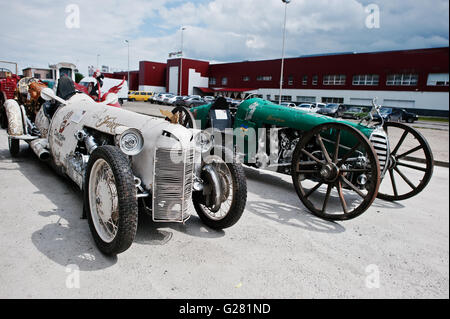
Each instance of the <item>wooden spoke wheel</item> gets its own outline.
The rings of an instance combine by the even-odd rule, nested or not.
[[[186,107],[180,106],[176,106],[172,111],[172,112],[176,118],[176,123],[177,123],[185,127],[190,128],[196,129],[197,128],[194,116],[193,115]]]
[[[388,168],[380,187],[378,198],[390,201],[404,200],[414,196],[421,192],[426,186],[432,177],[434,164],[432,152],[428,143],[425,139],[422,134],[410,126],[402,123],[386,122],[384,128],[388,136],[390,147],[390,155],[388,163]]]
[[[295,189],[301,201],[314,215],[327,220],[347,220],[357,217],[368,209],[377,196],[380,180],[380,168],[377,156],[373,147],[366,137],[358,130],[346,124],[340,123],[327,123],[315,127],[301,138],[295,149],[292,162],[291,172]]]

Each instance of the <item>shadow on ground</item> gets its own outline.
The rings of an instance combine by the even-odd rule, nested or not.
[[[51,222],[33,233],[31,237],[32,242],[40,252],[56,263],[65,266],[75,263],[82,271],[93,271],[110,267],[116,263],[119,257],[112,257],[102,254],[97,248],[90,232],[87,220],[81,219],[83,200],[82,193],[77,186],[68,179],[59,175],[46,163],[40,161],[26,145],[22,142],[19,157],[12,159],[7,149],[0,150],[0,160],[13,162],[19,167],[10,169],[19,170],[38,190],[34,194],[41,194],[51,201],[53,208],[49,210],[36,212],[44,218],[51,218]],[[152,221],[151,217],[145,213],[140,213],[135,243],[150,245],[163,245],[169,242],[174,234],[166,228],[196,237],[209,238],[218,238],[224,236],[224,232],[210,229],[202,224],[201,220],[196,216],[192,216],[185,224],[171,223],[156,223]]]

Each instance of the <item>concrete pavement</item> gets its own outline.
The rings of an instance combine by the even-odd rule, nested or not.
[[[41,162],[23,145],[20,157],[13,160],[9,155],[5,130],[0,130],[0,216],[0,298],[266,298],[449,298],[449,169],[437,167],[429,186],[419,195],[403,202],[393,203],[378,200],[361,216],[351,221],[339,223],[326,222],[311,215],[300,202],[288,176],[246,168],[248,183],[248,202],[242,218],[236,225],[223,231],[215,231],[203,226],[195,212],[185,225],[153,223],[147,215],[140,216],[137,237],[131,248],[116,258],[105,257],[97,249],[90,234],[87,221],[81,220],[82,196],[73,184],[60,177],[45,164]]]

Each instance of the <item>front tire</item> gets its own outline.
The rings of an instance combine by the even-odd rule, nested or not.
[[[116,147],[107,145],[99,147],[92,152],[88,163],[84,187],[84,203],[87,214],[90,230],[98,247],[104,254],[111,255],[115,255],[125,251],[130,247],[136,235],[138,218],[138,207],[134,177],[127,156]]]
[[[224,229],[232,226],[241,218],[246,204],[247,196],[247,187],[245,173],[241,164],[236,162],[231,151],[219,146],[213,148],[214,152],[205,157],[205,163],[210,163],[214,168],[220,177],[221,183],[224,188],[222,201],[219,208],[213,208],[209,205],[206,205],[206,196],[213,196],[211,195],[205,195],[200,191],[193,193],[193,201],[194,207],[198,215],[204,224],[213,229]],[[209,177],[203,172],[201,178],[205,180],[208,184]],[[230,159],[234,159],[232,163],[225,163],[223,159]],[[211,192],[215,192],[214,188]]]
[[[8,143],[10,154],[12,157],[16,157],[19,155],[20,149],[20,141],[19,139],[15,139],[8,136]]]

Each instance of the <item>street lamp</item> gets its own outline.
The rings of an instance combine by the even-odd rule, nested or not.
[[[180,68],[180,81],[179,95],[182,95],[182,80],[183,76],[182,72],[183,54],[183,32],[186,28],[185,27],[181,27],[181,48],[180,53],[181,51]]]
[[[130,53],[129,40],[125,40],[125,43],[127,43],[128,49],[128,75],[127,77],[128,87],[130,90]]]
[[[285,42],[286,26],[287,6],[290,2],[292,0],[282,0],[283,4],[284,2],[285,4],[284,23],[283,34],[282,55],[281,66],[280,87],[279,96],[279,104],[281,104],[282,97],[283,79],[284,64],[285,46]]]

